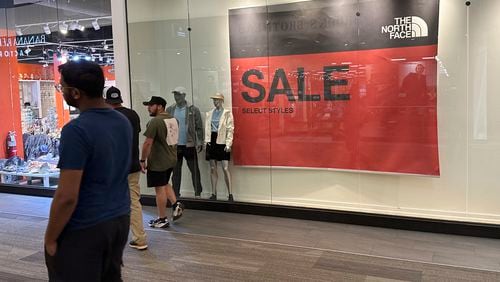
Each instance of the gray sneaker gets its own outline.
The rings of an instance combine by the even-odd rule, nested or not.
[[[146,244],[139,245],[141,244],[139,244],[135,241],[130,241],[129,243],[129,247],[139,250],[146,250],[148,247],[148,245]]]

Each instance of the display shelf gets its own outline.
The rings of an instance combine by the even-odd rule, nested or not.
[[[33,178],[41,178],[43,181],[43,187],[47,187],[45,188],[51,187],[50,184],[50,178],[59,178],[59,172],[45,173],[30,173],[14,172],[0,171],[0,182],[6,184],[8,184],[6,178],[6,176],[18,176],[27,177],[29,181]]]

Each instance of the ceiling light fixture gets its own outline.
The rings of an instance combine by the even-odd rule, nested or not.
[[[67,34],[68,30],[68,24],[67,24],[64,22],[63,22],[59,24],[59,29],[62,34]]]
[[[43,30],[45,34],[49,35],[51,34],[51,30],[48,24],[47,23],[44,27],[43,25]]]
[[[109,48],[110,47],[106,44],[106,40],[104,40],[103,44],[103,48],[104,50],[108,50]]]
[[[78,21],[74,21],[70,23],[69,26],[69,30],[72,31],[76,30],[78,27],[79,26]]]
[[[85,30],[85,26],[80,24],[78,24],[77,29],[83,32]]]
[[[94,29],[95,31],[96,29],[96,31],[100,29],[100,26],[97,19],[96,19],[92,21],[92,25]]]
[[[21,29],[22,28],[17,27],[15,31],[16,31],[16,35],[18,36],[22,36],[23,34],[23,33]]]

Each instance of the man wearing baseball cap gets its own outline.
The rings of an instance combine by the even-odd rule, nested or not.
[[[149,101],[143,102],[143,105],[147,106],[149,114],[153,117],[148,124],[144,135],[146,138],[143,145],[140,163],[143,173],[147,172],[147,186],[155,188],[158,218],[154,219],[149,222],[150,227],[159,228],[168,228],[169,222],[166,213],[166,205],[168,199],[173,205],[172,207],[173,211],[172,216],[174,221],[180,218],[183,213],[183,205],[179,202],[169,182],[170,177],[177,161],[177,151],[178,133],[179,129],[177,120],[171,115],[165,111],[166,101],[162,97],[156,96],[152,96]]]
[[[140,123],[140,119],[137,113],[133,110],[122,106],[123,102],[119,88],[112,86],[104,89],[105,102],[124,115],[130,122],[133,128],[132,151],[132,159],[130,171],[128,176],[128,180],[130,192],[131,204],[130,227],[132,234],[132,239],[129,243],[130,247],[140,250],[145,250],[149,247],[147,245],[146,234],[144,230],[143,223],[142,207],[140,201],[140,189],[139,180],[141,172],[141,167],[139,161],[139,134],[141,130]]]

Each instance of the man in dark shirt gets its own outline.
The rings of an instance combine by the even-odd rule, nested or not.
[[[132,241],[128,242],[130,247],[140,250],[146,250],[147,248],[146,234],[144,230],[143,223],[142,207],[140,201],[140,189],[139,180],[141,172],[141,167],[139,161],[139,134],[141,130],[140,123],[140,119],[138,115],[134,110],[126,108],[122,106],[123,101],[121,96],[121,92],[118,88],[111,86],[104,89],[106,103],[127,117],[131,124],[133,129],[132,150],[131,148],[132,156],[131,167],[128,179],[131,201],[130,227],[132,234]]]
[[[78,108],[81,113],[79,117],[69,122],[62,130],[59,150],[60,158],[58,165],[60,172],[59,184],[52,202],[49,220],[45,236],[45,257],[50,281],[121,281],[121,270],[123,250],[128,238],[130,215],[130,197],[127,179],[130,168],[132,139],[132,129],[129,121],[122,115],[108,106],[102,96],[104,85],[104,75],[99,65],[86,61],[68,62],[58,67],[62,77],[56,87],[68,105]]]

